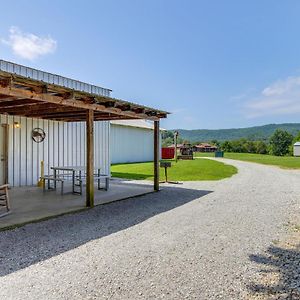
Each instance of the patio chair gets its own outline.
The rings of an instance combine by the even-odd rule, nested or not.
[[[10,213],[10,207],[8,191],[9,185],[7,184],[0,186],[0,217],[2,217]],[[3,207],[5,211],[3,212],[2,213],[2,209]]]

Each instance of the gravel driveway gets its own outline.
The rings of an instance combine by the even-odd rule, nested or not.
[[[181,185],[165,185],[161,192],[103,206],[84,212],[25,226],[12,231],[0,232],[0,299],[163,299],[245,299],[253,286],[253,278],[262,271],[264,267],[259,259],[277,241],[287,236],[289,230],[286,225],[291,214],[299,211],[300,197],[300,171],[287,170],[251,163],[227,160],[229,164],[235,165],[239,170],[238,174],[229,179],[212,182],[187,182]]]

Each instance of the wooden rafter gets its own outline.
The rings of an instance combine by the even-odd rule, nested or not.
[[[150,116],[146,114],[136,114],[135,112],[127,111],[123,111],[118,108],[108,108],[103,105],[94,103],[87,103],[85,99],[81,100],[65,99],[63,97],[57,96],[52,95],[44,93],[37,93],[33,91],[21,89],[10,87],[6,87],[4,88],[0,88],[0,94],[7,95],[12,97],[25,98],[24,102],[25,101],[39,101],[56,104],[63,105],[61,106],[75,107],[83,109],[91,109],[94,111],[100,111],[110,113],[116,113],[121,116],[136,117],[134,118],[144,119],[157,120],[158,118],[154,116]]]
[[[124,101],[122,100],[104,96],[96,95],[85,92],[75,90],[52,84],[47,84],[43,82],[0,71],[0,113],[46,119],[56,119],[68,121],[79,120],[85,120],[87,110],[93,110],[96,120],[131,119],[146,119],[156,121],[167,116],[167,112],[160,111]]]

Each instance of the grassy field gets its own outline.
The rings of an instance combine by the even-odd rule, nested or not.
[[[242,153],[225,153],[225,158],[227,158],[246,161],[259,163],[269,165],[273,165],[278,166],[284,168],[295,169],[299,169],[300,167],[300,158],[291,156],[286,156],[282,157],[269,155],[254,154]]]
[[[215,153],[213,152],[205,152],[207,153],[203,152],[194,152],[194,157],[215,157]]]
[[[168,179],[174,181],[189,181],[212,180],[218,180],[229,177],[237,173],[237,169],[235,167],[219,162],[209,160],[201,159],[196,159],[189,161],[183,161],[181,160],[176,163],[172,160],[172,167],[168,169]],[[142,180],[140,179],[153,180],[153,162],[148,162],[146,163],[119,164],[111,166],[112,176],[114,177],[131,179]],[[164,180],[164,169],[160,168],[160,176],[161,180]]]
[[[264,164],[269,165],[273,165],[278,166],[282,168],[296,169],[300,169],[300,157],[286,156],[282,157],[278,156],[266,155],[259,154],[239,153],[225,153],[224,156],[226,158],[232,159],[252,162]],[[195,156],[198,157],[205,157],[214,156],[214,154],[212,153],[196,153]]]

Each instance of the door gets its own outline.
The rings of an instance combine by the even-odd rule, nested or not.
[[[8,128],[9,128],[7,124],[1,124],[0,129],[0,185],[7,183],[8,183]]]

